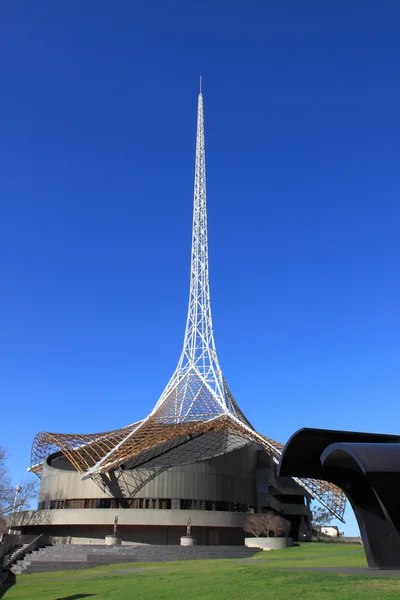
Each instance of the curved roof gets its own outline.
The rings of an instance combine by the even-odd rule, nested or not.
[[[41,433],[36,436],[32,447],[31,470],[40,476],[43,462],[51,452],[61,451],[83,477],[96,476],[121,468],[168,468],[176,464],[189,464],[228,452],[248,443],[255,443],[273,457],[277,464],[284,448],[282,444],[264,436],[231,415],[224,415],[205,421],[191,421],[184,423],[166,423],[157,421],[157,413],[142,421],[124,428],[102,434],[67,434]],[[334,484],[307,477],[292,477],[295,481],[304,487],[309,494],[324,505],[334,516],[342,521],[346,502],[343,492]]]

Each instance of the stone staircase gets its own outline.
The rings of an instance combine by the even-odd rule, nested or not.
[[[56,545],[36,550],[11,567],[13,574],[27,574],[39,572],[76,569],[83,569],[91,567],[119,563],[144,562],[159,562],[189,560],[216,559],[238,559],[249,558],[260,550],[256,548],[249,548],[242,546],[194,546],[190,547],[174,546],[138,545],[126,546],[78,545]]]

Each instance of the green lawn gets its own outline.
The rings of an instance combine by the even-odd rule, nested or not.
[[[355,544],[319,543],[304,543],[299,546],[295,546],[282,550],[266,552],[261,552],[255,555],[251,560],[264,560],[268,566],[291,567],[367,567],[364,550],[362,546]]]
[[[61,571],[54,573],[19,576],[16,584],[4,594],[4,600],[74,600],[89,598],[97,600],[173,600],[184,598],[188,600],[282,600],[353,600],[400,599],[400,579],[381,578],[290,570],[291,567],[365,566],[364,554],[360,546],[352,545],[314,544],[310,543],[279,551],[261,553],[246,561],[224,560],[165,563],[136,563],[106,566],[77,572]],[[142,569],[138,572],[120,574],[118,569]]]

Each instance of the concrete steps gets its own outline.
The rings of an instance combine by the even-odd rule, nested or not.
[[[135,546],[117,546],[109,547],[102,545],[54,545],[33,552],[17,563],[11,569],[14,574],[26,574],[30,573],[63,570],[80,569],[111,564],[135,562],[160,562],[190,560],[221,559],[238,559],[249,558],[260,550],[241,546],[192,546],[194,547],[141,545]]]

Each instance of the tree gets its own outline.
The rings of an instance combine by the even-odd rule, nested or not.
[[[286,528],[284,519],[279,515],[271,511],[264,513],[255,513],[247,516],[244,527],[245,532],[255,537],[279,537],[285,535]]]
[[[16,492],[16,488],[12,484],[10,475],[6,460],[7,458],[6,450],[0,446],[0,518],[4,521],[8,514],[15,510],[19,510],[28,508],[31,501],[37,496],[38,490],[38,482],[34,480],[28,480],[20,482],[18,495]]]
[[[270,533],[272,537],[281,537],[285,536],[286,532],[286,524],[284,519],[280,515],[271,513],[268,524]]]
[[[248,515],[246,519],[244,527],[244,531],[252,536],[257,537],[261,537],[259,536],[265,535],[265,521],[262,514],[258,513],[254,513]]]
[[[328,510],[324,508],[319,506],[312,509],[312,528],[316,533],[320,533],[323,526],[329,525],[333,518],[332,514]]]
[[[6,522],[5,518],[0,515],[0,534],[1,534],[6,531]]]

